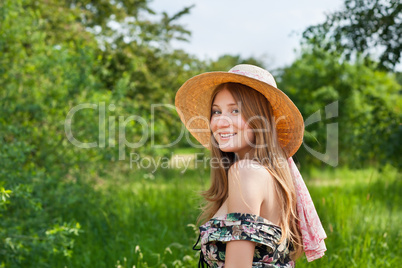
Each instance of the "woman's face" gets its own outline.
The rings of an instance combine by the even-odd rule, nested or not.
[[[254,141],[254,133],[240,114],[240,103],[237,103],[227,88],[225,88],[216,94],[211,109],[210,127],[212,131],[213,135],[219,146],[219,149],[225,152],[232,152],[237,153],[241,160],[245,155],[245,154],[253,148],[252,146]]]

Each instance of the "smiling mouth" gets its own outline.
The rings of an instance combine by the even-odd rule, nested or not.
[[[219,136],[223,139],[228,139],[236,135],[237,135],[237,133],[227,134],[221,134],[220,132]]]

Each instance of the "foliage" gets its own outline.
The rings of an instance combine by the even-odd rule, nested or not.
[[[209,63],[207,69],[209,71],[227,71],[233,67],[234,66],[240,64],[250,64],[258,66],[264,68],[264,64],[262,60],[261,59],[257,59],[253,57],[245,58],[243,58],[239,55],[230,55],[226,54],[221,56],[216,60]]]
[[[30,265],[38,267],[60,257],[69,259],[73,254],[76,240],[82,232],[88,231],[87,226],[83,227],[76,215],[69,213],[73,207],[82,206],[82,196],[96,195],[93,188],[83,177],[105,172],[101,167],[109,161],[114,161],[133,152],[152,155],[169,153],[168,149],[155,151],[149,142],[135,149],[117,146],[115,130],[117,123],[119,136],[131,141],[141,139],[144,126],[126,118],[132,115],[140,115],[149,123],[153,115],[152,104],[173,104],[174,94],[181,83],[197,69],[199,62],[182,51],[168,50],[171,39],[184,39],[189,33],[175,22],[189,12],[188,8],[169,18],[165,13],[160,20],[150,20],[145,14],[153,15],[146,1],[69,1],[43,0],[39,1],[17,0],[0,1],[0,61],[0,214],[0,258],[2,267],[18,267]],[[168,117],[176,114],[174,109],[163,107],[155,111],[163,115],[155,117],[154,140],[156,144],[170,142],[169,137],[176,135],[181,126],[179,121],[173,121]],[[125,40],[122,33],[110,26],[111,21],[125,22],[132,17],[136,18],[127,24],[134,40]],[[81,142],[97,142],[96,147],[87,149],[71,144],[72,137]],[[66,120],[69,112],[83,104],[91,104],[93,109],[80,109],[70,120]],[[101,123],[102,106],[105,111],[105,122]],[[67,133],[66,125],[71,123],[72,134]],[[106,28],[100,34],[96,32],[97,27]]]
[[[317,48],[305,48],[298,59],[292,63],[289,67],[283,68],[280,78],[279,87],[286,90],[286,92],[300,110],[306,123],[304,145],[298,153],[302,162],[318,165],[324,160],[313,157],[303,149],[309,147],[328,156],[332,149],[335,153],[333,157],[338,157],[339,151],[339,164],[345,164],[355,167],[362,167],[369,163],[379,163],[379,167],[388,163],[400,168],[399,156],[402,151],[400,140],[402,139],[401,118],[402,103],[400,98],[401,86],[396,80],[395,75],[375,70],[375,66],[367,66],[363,60],[358,60],[353,64],[346,61],[341,61],[340,56]],[[331,131],[328,126],[337,122],[339,131],[338,137],[331,137]],[[313,116],[318,111],[322,119],[313,124],[308,123],[309,117]],[[337,101],[338,107],[332,115],[326,109]],[[323,159],[328,163],[332,159]]]
[[[391,70],[400,62],[402,50],[402,43],[400,39],[402,35],[402,3],[398,0],[391,0],[387,1],[379,0],[345,0],[343,9],[327,15],[326,21],[324,23],[308,27],[303,34],[304,41],[329,51],[342,51],[348,61],[357,52],[358,52],[375,59],[377,55],[373,55],[373,51],[380,49],[379,62],[378,67],[382,69]]]

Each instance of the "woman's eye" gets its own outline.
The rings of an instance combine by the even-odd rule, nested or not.
[[[214,115],[222,112],[219,112],[221,111],[215,110],[213,112],[212,110],[212,115]],[[233,109],[232,112],[239,113],[239,110],[237,109]]]

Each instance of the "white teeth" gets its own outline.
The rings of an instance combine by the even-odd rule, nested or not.
[[[236,135],[236,133],[232,133],[234,134],[220,134],[220,136],[224,138]]]

